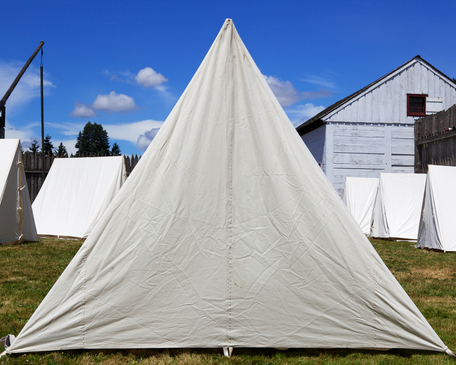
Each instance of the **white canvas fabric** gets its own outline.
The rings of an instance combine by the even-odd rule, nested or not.
[[[371,228],[373,209],[378,186],[379,178],[350,177],[346,177],[342,199],[352,215],[364,233],[369,234]]]
[[[25,241],[37,241],[38,239],[27,186],[25,174],[22,164],[22,158],[20,141],[17,139],[0,139],[0,243],[9,243]]]
[[[379,185],[373,211],[373,219],[371,231],[371,236],[379,238],[389,238],[416,241],[418,236],[418,231],[422,204],[426,179],[426,174],[386,173],[380,173]]]
[[[123,184],[126,178],[124,160],[122,156],[112,156],[110,157],[63,158],[54,160],[48,175],[32,206],[35,218],[38,235],[47,235],[84,238],[89,234]]]
[[[161,348],[283,347],[288,348],[403,348],[444,351],[446,347],[385,265],[360,229],[296,132],[241,40],[231,20],[227,20],[192,80],[131,175],[74,258],[7,351],[13,353],[70,349]]]
[[[420,248],[428,248],[446,251],[456,251],[456,222],[454,210],[456,206],[456,167],[428,165],[428,169],[424,199],[421,216],[417,245]]]

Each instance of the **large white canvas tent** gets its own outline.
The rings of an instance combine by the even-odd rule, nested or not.
[[[426,174],[388,173],[381,173],[380,175],[377,195],[375,201],[373,212],[373,220],[371,230],[371,236],[378,238],[388,238],[413,241],[417,240],[420,217],[426,179]]]
[[[21,146],[19,139],[0,139],[0,244],[5,243],[11,243],[25,241],[38,241],[36,229],[27,186],[25,174],[22,164]]]
[[[456,222],[454,210],[456,206],[456,167],[428,165],[428,169],[424,199],[422,210],[417,243],[417,247],[422,248],[428,248],[446,251],[456,251]]]
[[[385,265],[360,229],[296,132],[241,40],[231,20],[227,20],[195,75],[133,172],[72,261],[22,330],[8,352],[15,353],[69,349],[271,347],[302,348],[400,348],[447,351],[446,347]]]
[[[350,177],[346,177],[342,199],[352,215],[364,233],[369,234],[371,228],[373,209],[378,186],[379,178]]]
[[[54,160],[48,175],[32,206],[35,218],[38,235],[73,237],[83,238],[87,236],[115,196],[126,179],[124,160],[122,156],[112,156],[110,157],[62,158]]]

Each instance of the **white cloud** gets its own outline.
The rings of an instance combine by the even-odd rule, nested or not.
[[[42,137],[36,138],[36,130],[40,127],[40,123],[31,123],[21,126],[20,129],[17,128],[9,122],[7,118],[5,129],[5,137],[9,139],[20,139],[22,144],[30,142],[34,139],[38,139],[39,142]]]
[[[70,115],[74,117],[87,118],[96,116],[98,111],[102,111],[106,113],[115,113],[113,112],[128,113],[138,108],[133,97],[111,91],[110,93],[105,95],[99,94],[93,102],[92,104],[84,104],[77,101],[75,103],[75,107]],[[158,91],[164,96],[170,99],[173,97],[167,90],[163,83],[169,81],[161,74],[156,72],[150,67],[146,67],[142,69],[135,75],[128,71],[124,71],[114,74],[107,70],[102,71],[104,75],[109,76],[110,80],[120,81],[127,83],[136,83],[144,87],[151,87]]]
[[[156,87],[163,83],[164,82],[168,82],[168,78],[167,80],[162,74],[158,73],[155,71],[150,67],[146,67],[146,68],[140,70],[136,76],[135,77],[136,82],[140,85],[146,87]]]
[[[145,151],[155,137],[158,132],[160,128],[153,128],[150,130],[145,132],[144,134],[140,135],[137,141],[136,147],[141,150]]]
[[[69,115],[76,117],[87,118],[92,117],[97,115],[96,112],[98,110],[108,113],[118,112],[123,113],[127,113],[133,110],[138,108],[133,98],[124,94],[119,94],[113,91],[108,94],[104,95],[99,94],[91,105],[83,104],[78,101],[75,102],[75,107]]]
[[[301,100],[306,99],[310,99],[330,97],[335,95],[330,91],[321,87],[318,91],[300,92],[296,89],[290,81],[283,81],[275,77],[271,76],[267,76],[263,75],[265,79],[268,84],[281,105],[284,107],[290,106]]]
[[[88,118],[96,115],[96,113],[90,105],[85,105],[81,103],[77,102],[76,101],[74,110],[70,113],[71,116],[84,118]]]
[[[286,110],[286,112],[295,127],[303,123],[325,109],[326,107],[313,105],[312,103],[305,103],[307,104],[297,106],[291,109]]]
[[[108,76],[109,76],[110,80],[123,82],[128,83],[133,83],[135,82],[139,85],[150,88],[154,88],[162,92],[166,92],[166,87],[162,84],[169,81],[161,73],[157,73],[155,70],[150,67],[146,67],[138,71],[136,75],[132,74],[129,70],[113,73],[107,70],[103,70],[103,73]]]
[[[78,135],[79,131],[82,131],[85,125],[85,123],[58,123],[46,122],[46,126],[54,128],[60,130],[60,133],[64,135],[69,136]]]
[[[107,132],[110,139],[122,140],[126,140],[131,142],[136,143],[140,137],[144,132],[155,128],[159,129],[163,123],[163,122],[152,120],[144,120],[138,122],[128,123],[117,125],[113,125],[107,124],[103,125]]]
[[[336,86],[334,82],[330,81],[329,81],[325,78],[317,76],[309,75],[307,78],[303,79],[302,80],[302,81],[307,82],[318,85],[322,87],[332,89],[336,89]]]
[[[126,83],[133,84],[134,82],[135,75],[133,74],[129,71],[128,70],[115,73],[110,72],[110,71],[105,69],[101,72],[105,75],[108,76],[110,80],[115,81],[125,82]]]
[[[290,81],[283,81],[273,76],[267,76],[263,75],[265,79],[268,84],[281,105],[285,107],[289,106],[299,101],[301,98],[299,93],[294,87]]]
[[[40,97],[40,73],[32,64],[24,74],[12,92],[6,103],[7,107],[7,114],[13,114],[23,109],[24,106],[33,99]],[[23,63],[15,62],[6,63],[2,62],[0,65],[0,98],[4,95],[16,78],[23,66]],[[45,95],[48,93],[50,88],[55,87],[50,81],[44,79],[43,84]]]
[[[91,107],[95,110],[100,110],[109,113],[114,112],[118,112],[125,113],[133,110],[137,108],[137,106],[133,98],[128,96],[124,94],[118,94],[112,90],[109,95],[103,95],[99,94],[96,98]]]
[[[301,93],[302,99],[310,99],[323,98],[330,97],[334,96],[334,93],[326,89],[322,88],[321,88],[317,91],[303,92]]]

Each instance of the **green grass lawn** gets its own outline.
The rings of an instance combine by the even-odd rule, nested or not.
[[[456,364],[456,359],[444,354],[403,351],[378,352],[374,351],[324,350],[294,350],[282,351],[270,349],[235,349],[232,359],[223,358],[221,349],[207,350],[191,350],[181,349],[158,351],[147,350],[127,351],[75,351],[5,356],[0,359],[0,364],[212,364],[216,363],[225,364],[392,364]],[[74,240],[41,239],[38,243],[0,246],[0,337],[10,333],[17,335],[79,248],[83,240]],[[394,242],[374,239],[372,243],[384,261],[443,341],[451,350],[456,350],[456,254],[419,250],[413,248],[409,242]]]

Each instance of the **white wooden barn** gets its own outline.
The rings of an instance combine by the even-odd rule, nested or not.
[[[301,137],[306,144],[332,184],[341,196],[346,176],[361,177],[378,177],[381,172],[414,172],[414,120],[420,117],[447,109],[456,103],[456,85],[453,80],[438,70],[418,55],[401,66],[355,93],[335,103],[296,128]]]

